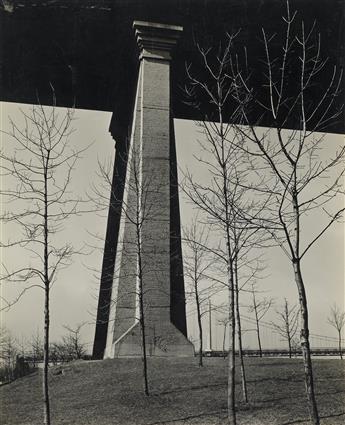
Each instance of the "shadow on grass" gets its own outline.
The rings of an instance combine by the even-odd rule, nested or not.
[[[316,393],[317,397],[322,396],[320,395],[330,396],[340,394],[345,392],[345,389],[340,389],[342,390],[338,390],[330,392],[331,391],[318,392]]]
[[[171,418],[160,421],[146,423],[146,425],[162,425],[177,422],[177,423],[182,422],[193,419],[203,418],[210,417],[210,418],[215,417],[219,419],[227,417],[227,407],[224,407],[218,410],[209,412],[204,412],[199,414],[189,415],[183,417],[175,418]],[[236,408],[237,413],[247,414],[251,415],[260,410],[265,410],[265,407],[258,404],[248,403],[250,404],[243,404],[240,409],[238,405]]]
[[[297,395],[287,395],[280,397],[273,398],[267,399],[262,399],[261,398],[260,403],[268,404],[266,403],[272,403],[289,400],[298,400],[300,399],[300,395],[296,394]]]
[[[259,401],[262,403],[271,403],[288,400],[300,399],[300,394],[296,393],[297,394],[289,395],[285,395],[281,397],[270,398],[266,399],[264,398]],[[343,393],[345,392],[345,390],[337,390],[339,391],[327,392],[318,392],[317,395],[318,397],[323,396],[331,396]]]
[[[191,415],[173,419],[167,419],[163,421],[152,422],[145,424],[148,425],[161,425],[169,423],[184,421],[191,420],[189,419],[194,419],[206,417],[211,417],[215,416],[222,417],[226,414],[226,410],[218,410],[216,411],[210,412],[206,412],[199,414]]]
[[[247,380],[247,383],[257,383],[270,381],[279,382],[291,382],[295,383],[300,382],[304,382],[303,378],[297,378],[292,379],[291,377],[287,378],[280,378],[275,376],[273,377],[268,377],[257,379],[251,380]]]
[[[254,368],[261,367],[271,367],[269,368],[276,367],[287,366],[291,366],[292,362],[286,361],[274,361],[270,363],[271,362],[265,362],[263,359],[262,363],[259,358],[257,359],[260,360],[256,363],[246,365],[249,367],[256,367]]]
[[[291,425],[299,423],[308,422],[309,420],[309,418],[305,418],[303,419],[299,419],[292,421],[282,423],[281,425]],[[339,417],[345,415],[345,411],[344,411],[340,413],[336,413],[328,415],[320,415],[320,419],[326,419],[334,417]]]
[[[157,392],[152,393],[153,396],[157,396],[166,395],[174,393],[179,393],[188,391],[201,390],[209,388],[211,388],[226,387],[228,383],[224,382],[223,383],[219,383],[207,385],[203,385],[186,387],[180,387],[165,391]]]
[[[301,395],[297,393],[296,393],[292,395],[285,395],[280,397],[270,398],[264,399],[266,398],[260,399],[259,403],[260,401],[263,405],[272,404],[279,402],[285,402],[288,400],[299,400]],[[337,390],[339,391],[327,392],[318,392],[317,395],[318,397],[323,396],[335,396],[339,394],[341,394],[345,392],[345,390]],[[287,423],[281,425],[285,425],[290,424],[291,423],[290,422]],[[305,420],[299,420],[299,422],[303,422]],[[344,414],[342,413],[337,416]],[[292,423],[296,423],[295,422],[291,422],[292,425]]]

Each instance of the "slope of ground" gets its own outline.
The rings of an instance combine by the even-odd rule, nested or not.
[[[53,425],[59,424],[92,425],[175,425],[179,424],[198,425],[221,425],[226,424],[227,361],[219,358],[205,359],[205,367],[199,368],[195,359],[149,359],[150,396],[146,397],[142,390],[142,368],[140,359],[120,359],[91,362],[75,362],[56,369],[52,369],[50,378],[52,421]],[[246,364],[250,402],[246,406],[241,400],[240,385],[238,385],[238,425],[271,425],[306,424],[308,417],[305,400],[302,363],[300,359],[289,359],[247,358]],[[1,406],[0,424],[42,424],[41,378],[38,372],[0,388]],[[344,394],[345,396],[344,363],[339,360],[320,359],[314,361],[317,398],[323,425],[343,424],[345,419]]]

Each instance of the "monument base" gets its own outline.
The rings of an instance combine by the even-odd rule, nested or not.
[[[194,345],[171,323],[164,323],[154,327],[150,326],[145,327],[146,339],[146,353],[148,357],[189,357],[194,356]],[[136,322],[131,328],[116,341],[113,344],[111,357],[138,357],[142,355],[142,337],[139,322]]]

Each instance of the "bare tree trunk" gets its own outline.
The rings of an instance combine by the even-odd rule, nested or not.
[[[142,355],[143,369],[144,387],[144,391],[145,395],[149,396],[148,382],[147,363],[146,342],[146,338],[145,325],[143,309],[143,301],[142,294],[139,294],[140,312],[140,328],[142,339]],[[139,285],[142,287],[142,284]]]
[[[234,284],[232,264],[231,256],[229,254],[228,275],[229,305],[229,348],[228,371],[228,419],[229,425],[236,425],[236,415],[235,392],[235,325],[234,302]],[[230,253],[230,238],[228,234],[228,250]]]
[[[319,425],[320,423],[316,400],[314,390],[314,385],[312,365],[310,349],[309,336],[308,311],[307,300],[302,274],[299,255],[300,235],[300,214],[297,193],[296,190],[293,194],[292,199],[293,208],[295,216],[295,229],[296,237],[294,250],[293,265],[295,280],[298,289],[301,314],[301,336],[300,334],[304,366],[305,382],[310,419],[314,425]]]
[[[243,400],[248,404],[248,398],[246,378],[244,363],[243,355],[242,340],[242,336],[241,321],[239,305],[239,294],[238,281],[237,266],[237,262],[235,259],[235,297],[236,319],[237,325],[238,341],[238,345],[240,364],[241,373],[242,389]]]
[[[298,288],[302,322],[301,331],[301,344],[304,366],[305,382],[308,404],[309,413],[311,420],[314,425],[319,425],[320,423],[314,390],[314,385],[312,365],[310,349],[309,338],[308,313],[307,301],[303,279],[299,260],[295,260],[293,266],[294,266],[295,280]]]
[[[202,328],[201,315],[200,302],[198,290],[197,280],[195,278],[194,283],[195,295],[197,310],[197,316],[199,332],[199,340],[200,344],[199,357],[199,366],[202,367],[203,365],[203,335]]]
[[[286,332],[288,343],[289,354],[289,358],[293,357],[292,356],[291,342],[290,325],[290,321],[288,304],[286,298],[285,300],[285,308],[286,326]]]
[[[256,301],[255,293],[254,290],[254,286],[253,289],[252,293],[253,297],[253,310],[255,315],[256,331],[258,342],[259,352],[259,356],[262,357],[262,351],[260,333],[259,321],[258,312],[258,307]]]
[[[293,357],[292,356],[292,352],[291,341],[292,337],[291,337],[289,324],[287,321],[287,336],[288,344],[289,354],[289,358]]]
[[[144,392],[147,397],[149,394],[148,380],[147,365],[146,341],[145,322],[144,313],[143,290],[143,272],[142,268],[141,245],[141,240],[140,229],[137,225],[137,234],[138,252],[139,284],[139,295],[140,323],[140,327],[142,339],[142,356],[143,368],[144,388]]]
[[[292,338],[288,337],[288,341],[289,353],[289,358],[292,358],[292,352],[291,343],[291,339]]]
[[[260,332],[259,325],[257,322],[257,334],[259,349],[259,356],[262,357],[262,350],[261,341]]]
[[[44,260],[44,287],[45,297],[44,320],[44,359],[43,382],[44,413],[44,425],[50,425],[51,422],[50,417],[50,407],[48,379],[49,357],[49,331],[50,321],[49,298],[50,293],[49,268],[48,241],[48,181],[47,170],[49,159],[49,154],[48,152],[44,169],[44,252],[43,256]]]
[[[342,353],[341,340],[341,330],[338,330],[339,346],[339,351],[340,359],[343,359]]]
[[[209,298],[209,316],[208,314],[209,322],[209,349],[211,353],[212,351],[212,311],[211,302]]]
[[[227,322],[225,322],[224,325],[223,341],[223,346],[222,344],[223,350],[223,357],[225,360],[226,356],[225,347],[226,334]]]
[[[253,301],[255,316],[256,326],[256,330],[258,342],[259,350],[259,356],[262,357],[262,350],[260,332],[259,320],[258,316],[257,307],[255,298],[255,294],[253,292]]]
[[[149,394],[148,383],[147,362],[146,344],[146,340],[144,316],[141,310],[140,317],[140,326],[142,338],[142,356],[143,368],[144,388],[144,392],[147,397]],[[142,309],[143,302],[142,301],[142,297],[140,297],[141,299],[140,304]]]
[[[43,382],[43,386],[44,408],[44,425],[50,425],[51,421],[50,420],[50,404],[49,395],[48,378],[49,356],[49,296],[49,283],[45,290],[45,300],[44,323],[44,359]]]

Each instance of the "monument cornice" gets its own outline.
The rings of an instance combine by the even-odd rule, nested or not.
[[[134,21],[133,26],[135,33],[137,43],[140,50],[140,59],[145,58],[164,60],[171,60],[171,52],[180,37],[183,30],[182,26],[155,23],[144,21]]]

